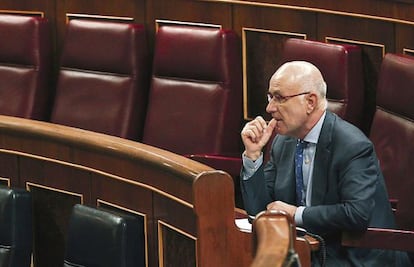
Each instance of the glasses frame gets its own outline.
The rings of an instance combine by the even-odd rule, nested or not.
[[[291,98],[302,95],[308,94],[312,93],[308,91],[306,92],[304,92],[292,95],[285,96],[279,95],[281,94],[276,94],[274,95],[268,92],[267,95],[268,104],[269,103],[271,103],[271,101],[275,101],[275,103],[281,104],[286,102],[287,101]]]

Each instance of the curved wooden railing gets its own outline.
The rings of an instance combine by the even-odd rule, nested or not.
[[[32,193],[34,217],[34,267],[60,266],[63,262],[67,223],[73,205],[77,203],[120,210],[131,213],[141,219],[144,223],[146,266],[161,266],[238,267],[249,266],[252,261],[252,238],[250,233],[240,231],[235,224],[235,216],[241,215],[235,211],[233,180],[228,174],[184,157],[147,145],[116,137],[49,123],[5,116],[0,117],[0,183],[5,183],[12,187],[25,187]],[[304,252],[303,261],[308,262],[310,253],[308,241],[296,241],[296,249]]]

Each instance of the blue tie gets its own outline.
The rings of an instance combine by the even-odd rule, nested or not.
[[[303,161],[303,151],[305,147],[306,147],[308,143],[300,139],[296,145],[295,160],[295,165],[296,187],[296,202],[297,206],[305,206],[305,196],[303,178],[303,173],[302,169]]]

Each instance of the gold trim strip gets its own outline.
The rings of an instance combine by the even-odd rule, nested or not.
[[[67,23],[72,19],[78,18],[87,19],[85,18],[92,19],[113,20],[121,21],[125,21],[130,22],[134,21],[134,18],[130,17],[111,16],[101,15],[86,14],[76,13],[66,13],[66,23]]]
[[[74,196],[79,197],[81,201],[81,204],[84,204],[83,194],[81,194],[73,192],[60,189],[52,187],[39,184],[31,182],[26,182],[26,190],[29,191],[30,191],[30,186],[31,186],[44,189],[61,193]]]
[[[410,55],[413,56],[414,54],[414,49],[404,48],[403,49],[402,53],[406,55]]]
[[[350,43],[358,45],[362,45],[378,47],[382,49],[382,57],[384,57],[386,52],[385,45],[377,43],[373,43],[369,42],[355,40],[351,39],[347,39],[332,37],[327,36],[326,38],[325,36],[325,42],[328,43],[329,41],[329,40],[342,42],[346,43]]]
[[[185,236],[194,240],[195,242],[195,250],[196,266],[198,266],[198,262],[197,255],[198,255],[197,250],[197,238],[190,234],[176,227],[161,220],[157,220],[158,236],[158,246],[159,254],[158,252],[159,261],[159,265],[160,267],[164,267],[163,254],[163,245],[162,240],[163,242],[162,235],[162,229],[161,225],[162,225],[175,231]]]
[[[0,177],[0,181],[1,180],[7,181],[7,186],[10,187],[11,185],[11,179],[10,178]]]
[[[193,209],[193,204],[190,203],[177,197],[167,193],[157,188],[140,182],[134,181],[115,175],[99,170],[88,167],[82,165],[66,162],[59,160],[44,157],[30,154],[22,152],[9,150],[5,149],[0,149],[0,153],[4,153],[8,154],[21,156],[34,159],[55,163],[66,166],[68,166],[102,175],[109,178],[123,182],[135,185],[148,189],[173,200],[192,209]]]
[[[246,48],[247,50],[246,37],[246,31],[257,32],[268,33],[273,34],[286,35],[299,37],[303,37],[303,39],[307,39],[307,34],[291,32],[272,30],[262,29],[258,28],[242,27],[242,50],[243,84],[243,116],[244,120],[253,120],[253,118],[249,117],[248,116],[248,98],[247,94],[248,92],[247,83],[248,85],[247,69],[246,52],[247,54]]]
[[[15,10],[0,10],[0,13],[5,14],[22,15],[34,15],[39,16],[43,18],[44,18],[44,12],[38,11],[33,11]]]
[[[106,205],[131,213],[144,217],[144,228],[145,248],[145,257],[146,267],[148,267],[149,263],[148,260],[148,234],[147,223],[148,225],[147,215],[134,210],[129,209],[122,206],[105,201],[101,199],[97,199],[97,207],[101,203],[105,205]]]
[[[321,13],[339,15],[360,18],[378,20],[389,22],[405,24],[414,25],[414,21],[411,21],[386,17],[373,15],[366,15],[357,13],[341,11],[337,11],[319,8],[306,7],[300,6],[289,5],[277,4],[257,2],[252,1],[230,0],[199,0],[197,1],[210,2],[216,2],[232,4],[246,5],[263,7],[267,7],[287,9],[303,11],[307,11]]]
[[[155,22],[155,32],[157,32],[160,25],[161,24],[183,25],[192,26],[204,27],[211,28],[215,28],[222,29],[222,25],[216,24],[203,23],[191,22],[182,21],[168,20],[156,19]]]

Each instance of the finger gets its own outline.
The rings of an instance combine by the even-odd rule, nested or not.
[[[257,116],[255,119],[255,121],[259,123],[262,129],[265,129],[267,127],[267,123],[266,122],[263,118],[262,116]]]

